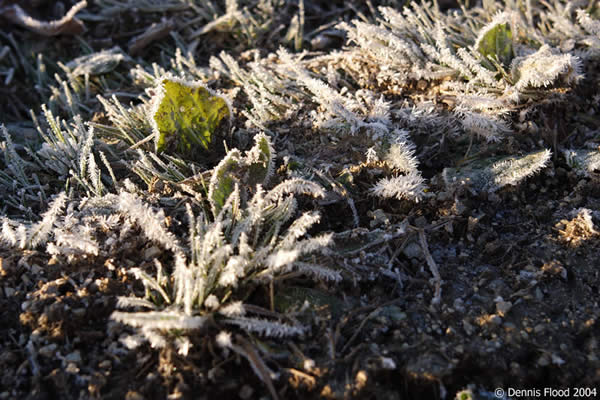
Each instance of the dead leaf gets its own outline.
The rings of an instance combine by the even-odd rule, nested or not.
[[[129,43],[129,53],[133,56],[138,54],[145,48],[150,44],[157,40],[169,35],[169,33],[177,26],[173,20],[164,20],[159,23],[154,24],[149,27],[145,32],[133,38]]]
[[[85,25],[78,19],[74,15],[87,6],[87,2],[84,0],[76,4],[67,12],[63,18],[53,21],[40,21],[33,18],[17,4],[0,8],[0,16],[5,18],[16,24],[43,36],[54,36],[62,34],[77,35],[85,32]]]

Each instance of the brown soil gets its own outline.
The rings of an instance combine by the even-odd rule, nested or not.
[[[469,195],[448,199],[444,192],[412,209],[407,218],[415,232],[379,246],[378,251],[396,253],[390,274],[398,279],[374,272],[380,267],[376,253],[361,252],[345,268],[352,272],[340,286],[313,288],[318,303],[297,317],[317,320],[303,340],[265,341],[264,360],[281,374],[274,382],[280,398],[444,398],[470,385],[485,396],[497,388],[509,389],[595,387],[600,381],[598,306],[600,242],[596,233],[577,228],[578,219],[571,211],[582,207],[599,210],[600,196],[597,184],[578,179],[563,168],[551,168],[518,190],[506,190],[491,198]],[[120,267],[111,271],[115,257],[102,257],[75,265],[48,264],[48,256],[35,251],[21,254],[1,253],[1,336],[2,398],[163,398],[180,393],[183,398],[196,398],[200,392],[207,398],[258,398],[268,392],[244,361],[231,356],[224,359],[200,333],[192,353],[185,359],[170,350],[157,351],[146,347],[127,353],[116,344],[124,328],[109,321],[116,295],[123,294],[133,283]],[[431,276],[418,240],[418,229],[424,229],[429,249],[443,279],[441,303],[433,307]],[[117,256],[123,262],[135,259],[134,251],[147,245],[141,241]],[[383,208],[392,211],[398,204],[385,204]],[[256,293],[257,300],[266,294]]]

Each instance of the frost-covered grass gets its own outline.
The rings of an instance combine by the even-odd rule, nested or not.
[[[363,198],[410,207],[434,194],[424,176],[442,177],[448,191],[470,190],[495,192],[508,186],[517,187],[550,163],[551,157],[562,157],[581,174],[594,177],[598,169],[598,136],[561,142],[547,140],[548,121],[542,118],[544,107],[579,99],[582,114],[597,115],[600,96],[597,85],[600,48],[599,3],[587,1],[488,1],[443,12],[434,5],[388,1],[366,17],[348,20],[344,11],[332,12],[334,20],[308,29],[305,15],[318,12],[320,2],[275,0],[214,2],[102,0],[80,14],[84,23],[99,26],[135,7],[144,22],[159,22],[164,15],[178,26],[137,57],[124,47],[97,48],[82,41],[82,54],[71,54],[68,61],[24,54],[10,35],[3,35],[0,44],[0,71],[9,85],[15,75],[41,98],[26,119],[18,120],[20,113],[3,108],[0,142],[0,246],[16,250],[35,249],[69,262],[91,257],[105,257],[136,227],[162,250],[166,266],[156,259],[156,271],[130,270],[144,284],[146,297],[122,297],[117,305],[137,311],[114,311],[113,319],[138,329],[131,339],[132,348],[142,338],[158,348],[173,344],[186,356],[192,346],[186,334],[200,330],[209,320],[219,326],[216,344],[244,355],[270,388],[270,379],[258,360],[231,331],[252,332],[274,337],[298,337],[310,329],[272,311],[268,319],[246,315],[244,292],[254,285],[272,286],[274,279],[295,273],[329,285],[341,280],[344,254],[335,250],[332,227],[319,223],[326,204],[350,205],[354,217],[337,224],[349,230],[368,218],[357,214],[353,199]],[[157,151],[156,104],[165,75],[225,98],[231,113],[213,134],[214,147],[181,151],[177,145]],[[435,158],[450,143],[469,143],[463,154]],[[586,98],[576,97],[576,92],[586,81],[596,86]],[[368,180],[354,184],[365,170],[373,172]],[[442,165],[430,163],[431,159],[459,160]],[[343,47],[335,44],[339,37],[346,38]],[[322,265],[322,257],[337,255]]]

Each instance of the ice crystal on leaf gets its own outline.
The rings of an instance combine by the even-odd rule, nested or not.
[[[451,187],[457,185],[466,185],[476,190],[484,190],[492,192],[508,185],[514,186],[518,184],[526,178],[535,174],[545,167],[550,160],[551,152],[548,150],[543,150],[518,157],[513,156],[504,158],[499,160],[483,160],[475,161],[465,166],[457,168],[446,168],[443,172],[443,177],[447,186]]]
[[[227,77],[240,86],[248,97],[252,111],[242,110],[242,114],[259,127],[264,128],[265,124],[271,121],[291,117],[299,108],[299,100],[304,96],[297,90],[298,82],[292,79],[277,65],[270,62],[266,59],[259,59],[249,63],[244,70],[235,59],[224,51],[217,57],[211,57],[210,64],[212,68]]]
[[[513,65],[513,76],[518,79],[514,87],[520,92],[528,87],[536,88],[546,87],[552,84],[561,76],[569,83],[575,83],[581,79],[581,64],[579,58],[569,54],[553,54],[548,45],[544,45],[533,54],[524,58],[515,59]]]
[[[521,157],[510,158],[494,163],[490,168],[493,178],[493,186],[499,188],[508,185],[514,186],[524,179],[535,174],[547,165],[550,159],[552,153],[548,150],[542,150],[542,151],[534,153]]]
[[[421,198],[425,187],[423,178],[418,173],[413,172],[405,175],[401,175],[391,178],[385,178],[381,180],[373,187],[372,191],[375,195],[386,198],[393,198],[417,201]]]
[[[237,288],[253,281],[268,282],[278,275],[294,269],[316,278],[326,276],[333,280],[342,278],[335,272],[303,261],[304,256],[326,251],[331,242],[331,234],[306,238],[308,229],[320,220],[318,213],[308,212],[295,219],[297,194],[323,198],[324,190],[314,183],[300,179],[287,180],[267,191],[262,188],[270,174],[274,152],[268,136],[261,134],[255,138],[256,145],[243,156],[239,150],[233,148],[213,171],[209,187],[210,213],[195,214],[191,206],[187,205],[189,229],[188,248],[184,250],[161,223],[164,218],[161,212],[155,213],[133,195],[124,192],[120,194],[119,208],[138,224],[147,237],[173,251],[175,260],[171,279],[154,278],[139,269],[131,270],[160,301],[150,311],[132,312],[115,312],[112,318],[140,329],[140,333],[156,345],[160,345],[155,336],[173,329],[187,330],[200,328],[208,314],[215,313],[225,316],[224,323],[237,325],[243,329],[272,336],[295,335],[303,332],[303,328],[274,320],[264,320],[246,316],[243,304],[230,298]],[[138,302],[128,299],[119,304],[126,306],[146,305],[145,301]]]
[[[2,231],[0,237],[11,246],[15,246],[24,249],[32,249],[41,244],[45,244],[54,230],[54,226],[65,205],[67,198],[66,194],[63,192],[54,199],[51,203],[48,210],[42,215],[42,220],[34,224],[24,224],[12,221],[3,217]]]
[[[420,5],[413,3],[400,11],[386,7],[380,8],[381,15],[376,24],[359,21],[337,25],[348,33],[349,43],[356,45],[358,49],[348,51],[345,61],[365,66],[370,75],[378,77],[376,84],[383,86],[396,85],[399,90],[418,80],[438,81],[446,94],[454,96],[458,101],[459,108],[453,110],[459,117],[466,131],[474,133],[488,140],[497,141],[511,131],[505,119],[511,107],[528,99],[538,99],[553,95],[552,91],[547,90],[550,86],[562,83],[573,87],[581,78],[582,65],[579,55],[563,52],[546,42],[537,48],[523,38],[533,31],[534,37],[542,37],[535,26],[529,26],[527,20],[519,17],[517,11],[508,7],[506,11],[493,14],[493,9],[463,8],[462,12],[443,14],[427,3]],[[594,33],[596,24],[581,10],[577,17],[587,32]],[[495,102],[495,110],[480,110],[478,104],[489,104]],[[359,77],[359,81],[373,81],[369,76]],[[461,101],[470,96],[472,101]]]

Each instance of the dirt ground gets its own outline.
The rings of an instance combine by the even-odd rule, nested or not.
[[[266,364],[274,371],[273,386],[281,399],[451,399],[467,387],[475,399],[494,399],[498,388],[505,391],[552,388],[563,389],[589,388],[587,398],[600,398],[600,275],[600,236],[590,225],[581,209],[590,209],[593,226],[600,227],[600,186],[597,180],[579,177],[557,154],[545,169],[516,188],[504,188],[492,194],[465,189],[452,191],[442,183],[442,173],[454,153],[463,155],[468,144],[450,142],[423,164],[431,195],[417,204],[397,200],[383,201],[366,195],[354,198],[361,228],[335,238],[335,254],[321,261],[344,274],[341,284],[314,284],[299,277],[274,284],[275,309],[311,326],[303,337],[287,340],[252,338]],[[212,325],[192,336],[193,348],[186,358],[169,348],[158,351],[146,344],[131,352],[119,344],[123,334],[132,330],[108,319],[115,308],[116,297],[136,291],[143,295],[143,286],[126,272],[129,267],[152,268],[153,245],[139,235],[117,251],[74,263],[60,262],[41,251],[0,250],[0,399],[245,399],[269,398],[269,390],[244,359],[216,348],[212,340],[218,328]],[[350,232],[352,214],[343,198],[322,205],[320,231]],[[357,194],[373,183],[374,177],[357,167],[353,183]],[[250,303],[269,308],[270,293],[260,286],[249,294]],[[569,106],[561,112],[547,111],[564,119],[558,142],[569,140]],[[430,262],[436,264],[442,279],[440,303],[433,304],[435,289]],[[510,145],[527,152],[533,147],[530,138],[518,138]],[[294,154],[317,147],[311,139]],[[281,156],[287,151],[281,142],[275,144]],[[158,256],[166,266],[171,260],[168,255]],[[517,398],[545,398],[541,396],[512,396]],[[552,137],[543,138],[552,147]]]
[[[352,277],[337,286],[299,289],[299,296],[314,296],[313,307],[296,314],[299,319],[311,317],[318,322],[302,340],[264,342],[264,355],[280,374],[274,385],[282,398],[378,398],[392,399],[445,398],[469,386],[483,398],[490,398],[495,388],[514,389],[597,387],[600,380],[598,305],[600,240],[571,211],[579,208],[600,209],[600,192],[597,183],[581,180],[557,164],[528,182],[525,189],[503,191],[492,199],[470,194],[450,199],[444,191],[409,211],[405,219],[425,233],[430,253],[439,268],[443,281],[440,305],[430,305],[434,294],[417,231],[386,243],[378,251],[396,253],[392,270],[398,277],[369,274],[364,265],[378,265],[376,254],[360,262],[362,270],[346,266]],[[100,257],[80,265],[50,265],[44,252],[2,253],[0,276],[3,292],[0,300],[2,349],[0,355],[2,398],[129,398],[260,398],[267,390],[250,369],[236,357],[222,358],[200,332],[194,340],[196,350],[186,359],[169,350],[158,352],[146,347],[134,352],[115,351],[119,332],[123,330],[108,319],[117,295],[124,294],[132,280],[113,264],[134,264],[135,254],[149,246],[142,239],[117,255]],[[281,307],[294,307],[294,289],[287,285],[284,292],[291,297]],[[391,214],[397,204],[381,205]],[[255,293],[256,300],[266,297],[264,293]],[[49,343],[32,351],[38,342]]]

